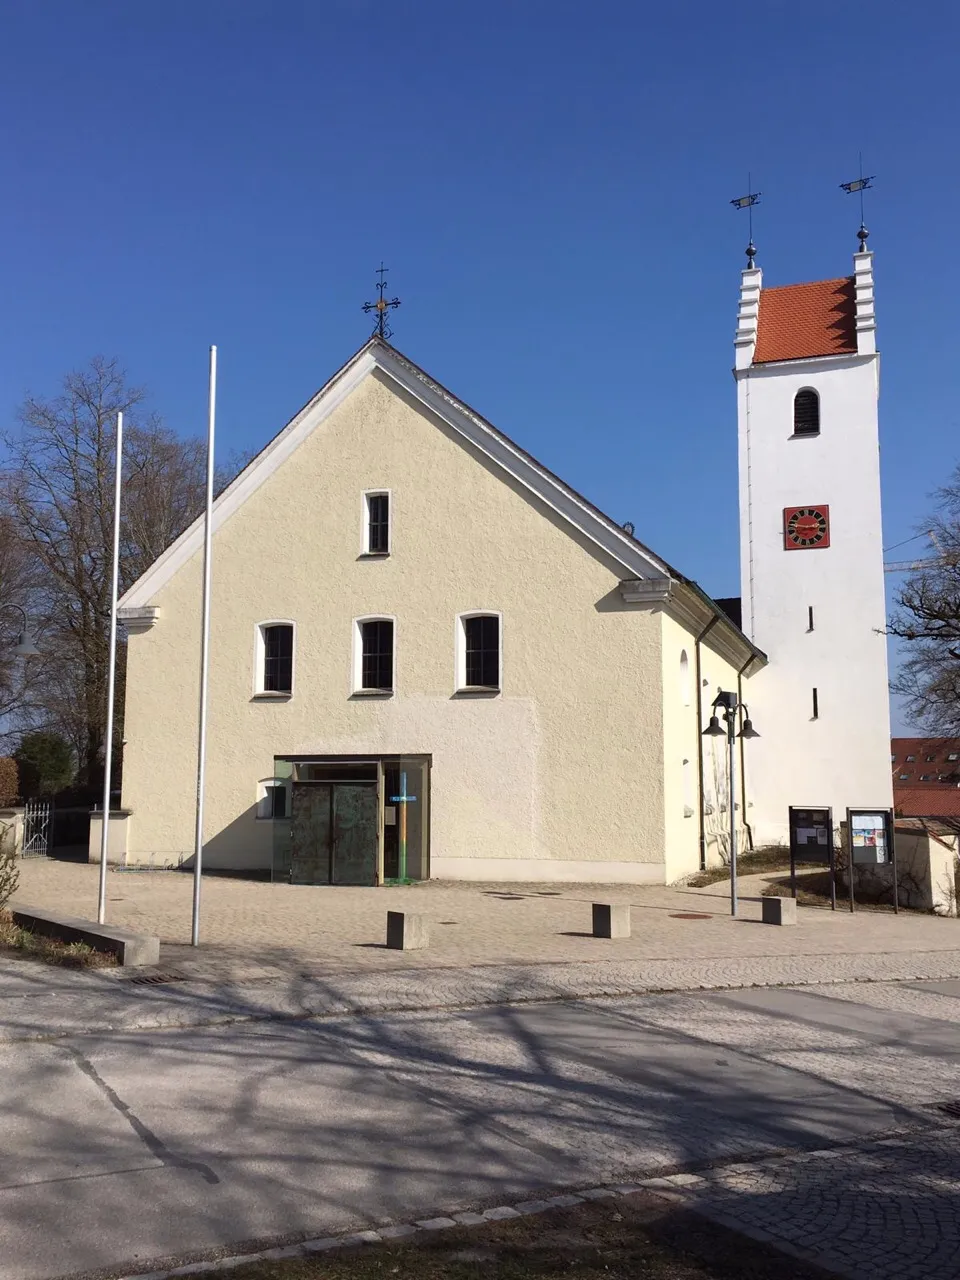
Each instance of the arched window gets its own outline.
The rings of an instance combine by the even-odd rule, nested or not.
[[[690,706],[690,685],[689,662],[688,656],[686,650],[682,650],[680,657],[680,688],[682,701],[682,705],[686,706]]]
[[[794,434],[800,436],[820,434],[820,406],[819,395],[815,390],[808,388],[803,388],[796,394],[794,402]]]

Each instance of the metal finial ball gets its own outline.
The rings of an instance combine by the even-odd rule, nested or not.
[[[753,267],[755,257],[757,252],[756,247],[751,239],[745,251],[748,261],[748,267]]]
[[[862,246],[864,245],[870,234],[865,225],[861,224],[857,234]]]

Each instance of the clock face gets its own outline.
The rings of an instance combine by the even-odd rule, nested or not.
[[[784,521],[784,544],[786,550],[803,549],[822,549],[830,546],[829,509],[827,505],[785,508],[783,513]]]

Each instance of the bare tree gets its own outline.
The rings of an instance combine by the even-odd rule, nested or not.
[[[0,726],[0,743],[5,747],[25,728],[31,725],[37,709],[34,699],[34,692],[38,685],[38,673],[36,660],[21,661],[13,653],[25,616],[30,626],[36,625],[31,615],[36,585],[36,566],[28,548],[18,533],[16,521],[10,514],[11,505],[9,495],[0,484],[0,610]]]
[[[125,415],[124,499],[120,570],[121,590],[130,584],[203,508],[204,452],[197,440],[181,440],[144,410],[144,390],[129,385],[118,361],[98,356],[84,369],[67,375],[60,395],[52,399],[30,396],[20,408],[19,430],[4,438],[10,458],[8,509],[31,560],[36,608],[44,620],[43,706],[45,726],[61,730],[73,744],[78,759],[78,781],[93,787],[102,776],[102,747],[105,726],[116,422],[118,410]]]
[[[908,644],[908,655],[893,684],[894,691],[902,695],[910,712],[923,727],[935,733],[952,736],[960,734],[960,469],[958,465],[948,484],[935,493],[937,506],[932,531],[938,554],[928,563],[913,572],[900,591],[888,631]]]

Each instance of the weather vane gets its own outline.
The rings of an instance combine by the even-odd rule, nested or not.
[[[875,175],[863,177],[862,153],[859,153],[859,179],[839,185],[847,194],[859,193],[860,199],[860,227],[858,233],[860,253],[866,252],[866,242],[870,233],[865,225],[864,214],[864,202],[863,191],[871,188]]]
[[[748,194],[735,199],[730,202],[736,210],[747,208],[749,221],[749,241],[746,251],[748,263],[748,269],[753,269],[755,265],[756,247],[753,241],[752,226],[752,208],[760,202],[761,192],[751,193],[749,189],[752,184],[752,176],[748,173]]]
[[[361,309],[366,313],[373,311],[377,312],[374,334],[385,340],[389,339],[392,335],[392,330],[386,321],[389,309],[398,307],[401,303],[399,298],[388,299],[384,296],[386,287],[386,270],[382,261],[377,273],[380,278],[377,287],[379,295],[377,301],[364,303]]]

